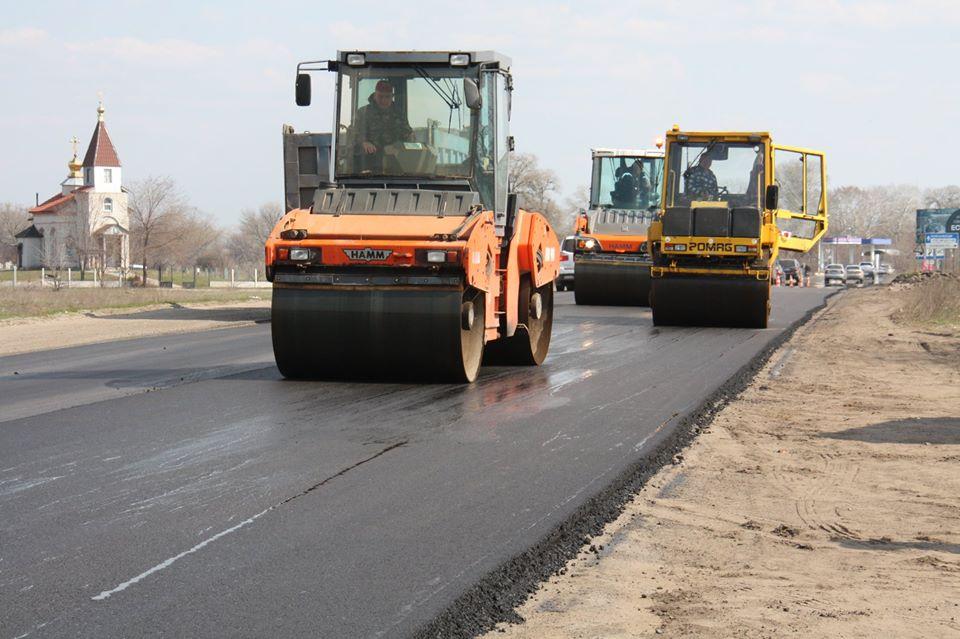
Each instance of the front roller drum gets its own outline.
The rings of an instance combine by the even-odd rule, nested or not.
[[[752,328],[767,328],[770,308],[770,281],[742,278],[666,276],[652,279],[651,302],[654,326],[698,326]]]
[[[528,275],[521,279],[518,294],[518,326],[514,335],[489,342],[486,347],[484,363],[490,365],[513,366],[533,366],[542,364],[548,352],[552,333],[552,326],[554,294],[553,284],[549,283],[539,288],[533,288]]]
[[[423,380],[454,382],[472,382],[477,376],[483,355],[485,294],[472,288],[465,291],[445,289],[366,289],[361,287],[291,288],[274,286],[272,306],[272,334],[275,358],[281,373],[288,378]]]
[[[587,260],[577,260],[575,270],[575,285],[574,292],[576,305],[632,306],[649,306],[649,299],[651,279],[649,265],[641,264],[612,264]]]

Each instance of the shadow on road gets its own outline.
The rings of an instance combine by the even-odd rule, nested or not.
[[[192,308],[173,303],[167,308],[129,313],[100,315],[92,313],[84,314],[93,319],[120,320],[165,320],[188,321],[221,321],[226,322],[249,321],[269,321],[271,312],[270,307],[245,307],[235,306],[224,308]]]
[[[960,544],[945,542],[933,539],[924,538],[906,541],[896,541],[883,537],[884,538],[863,540],[843,538],[835,540],[843,547],[851,549],[876,550],[884,551],[897,550],[919,550],[943,552],[955,554],[960,554]]]
[[[941,417],[939,418],[916,418],[888,421],[863,427],[823,434],[819,437],[842,440],[852,440],[873,443],[928,444],[960,444],[960,417]]]

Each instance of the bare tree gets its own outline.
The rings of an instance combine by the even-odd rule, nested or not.
[[[926,189],[923,193],[923,203],[925,208],[960,208],[960,186],[953,185]]]
[[[555,229],[568,227],[575,211],[567,211],[558,204],[555,199],[560,187],[559,179],[554,171],[540,167],[538,158],[534,154],[526,153],[520,153],[511,156],[511,177],[512,183],[511,190],[518,195],[524,207],[542,213],[551,223]]]
[[[245,209],[241,212],[238,228],[232,235],[229,241],[229,251],[235,263],[242,265],[257,264],[263,259],[265,243],[270,233],[284,212],[280,203],[276,202],[264,203],[257,209]]]
[[[892,239],[892,247],[901,253],[895,261],[900,268],[913,268],[913,260],[916,212],[925,198],[917,187],[909,185],[887,185],[866,187],[844,186],[831,189],[829,193],[829,234],[835,236],[845,235],[860,237],[886,237]]]
[[[26,207],[12,203],[0,203],[0,261],[15,260],[17,256],[17,246],[18,242],[15,235],[27,227],[29,219]]]
[[[55,290],[59,291],[62,287],[62,277],[63,271],[69,267],[70,261],[63,241],[58,241],[56,234],[57,228],[50,228],[42,240],[40,252],[41,262],[45,268],[44,276],[51,282]]]
[[[167,227],[175,230],[176,236],[168,246],[167,253],[169,261],[185,265],[195,266],[200,262],[202,257],[215,250],[216,246],[222,235],[209,216],[194,209],[188,209],[172,215],[167,221]]]
[[[90,198],[88,206],[82,206],[79,200],[74,200],[75,212],[71,237],[72,241],[69,249],[76,255],[76,263],[79,268],[81,281],[86,279],[86,271],[93,265],[95,279],[99,278],[102,287],[103,285],[102,259],[98,260],[100,248],[91,234],[91,219],[95,219],[99,214],[99,207],[95,210],[91,210],[95,205],[96,200]],[[102,268],[96,268],[99,264]]]
[[[161,251],[178,240],[178,234],[175,229],[187,214],[188,206],[185,198],[181,195],[172,179],[168,177],[151,176],[133,183],[128,188],[128,209],[130,216],[132,234],[142,266],[142,284],[146,286],[148,262],[154,254]]]
[[[580,210],[586,210],[590,208],[590,188],[586,185],[581,185],[576,188],[574,192],[565,199],[562,208],[562,213],[563,219],[558,220],[562,225],[555,228],[562,241],[564,235],[572,232],[576,216]]]

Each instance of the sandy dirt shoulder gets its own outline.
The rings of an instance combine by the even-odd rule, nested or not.
[[[206,303],[168,303],[133,309],[106,310],[77,313],[67,313],[43,318],[19,318],[0,321],[0,356],[133,338],[244,326],[270,319],[270,298],[223,303],[216,302]]]
[[[672,465],[663,469],[592,545],[543,586],[517,611],[526,621],[518,625],[500,624],[490,637],[780,637],[942,637],[960,634],[960,333],[898,325],[890,315],[904,300],[902,290],[870,289],[842,294],[780,349],[741,397],[723,409],[711,426]]]

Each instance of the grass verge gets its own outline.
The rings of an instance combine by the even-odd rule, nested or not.
[[[270,299],[271,289],[204,289],[198,290],[139,288],[77,288],[56,290],[41,288],[1,288],[0,293],[0,319],[44,316],[58,313],[130,308],[169,303],[225,302]]]
[[[905,296],[904,304],[893,317],[902,322],[931,325],[942,325],[960,327],[960,277],[949,275],[941,275],[934,277],[926,277],[910,284]]]

